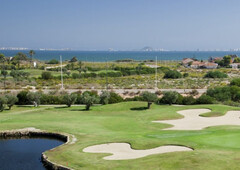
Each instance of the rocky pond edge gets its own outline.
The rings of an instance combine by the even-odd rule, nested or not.
[[[49,137],[66,142],[63,144],[59,146],[65,145],[68,144],[74,144],[77,140],[75,136],[73,135],[65,134],[61,133],[49,132],[34,128],[30,127],[32,128],[28,128],[12,130],[0,131],[0,138],[15,138],[17,139],[23,137]],[[72,170],[69,168],[51,161],[48,158],[45,154],[43,152],[41,156],[42,162],[47,169],[56,170]],[[49,150],[52,150],[56,148],[56,147],[51,149]]]

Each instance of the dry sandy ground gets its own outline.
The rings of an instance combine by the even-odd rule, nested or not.
[[[211,112],[211,110],[207,109],[192,109],[190,110],[184,110],[177,112],[180,114],[184,116],[184,118],[175,120],[170,120],[154,121],[152,122],[160,123],[164,123],[173,125],[173,127],[164,129],[165,130],[200,130],[206,128],[206,127],[224,125],[240,125],[240,111],[231,111],[227,112],[224,116],[216,117],[204,117],[198,116],[203,113]]]
[[[136,150],[132,149],[130,145],[127,143],[111,143],[107,144],[104,144],[87,147],[88,148],[83,149],[83,152],[96,153],[110,153],[114,155],[104,157],[103,159],[108,160],[121,160],[134,159],[143,157],[154,154],[166,153],[180,151],[192,151],[192,149],[187,147],[181,146],[170,146],[172,145],[158,147],[156,148],[145,150]]]

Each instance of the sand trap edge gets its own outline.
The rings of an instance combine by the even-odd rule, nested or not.
[[[99,153],[106,154],[110,154],[107,156],[105,156],[101,159],[108,160],[117,161],[128,160],[137,159],[153,155],[160,154],[170,153],[177,152],[183,152],[192,151],[196,150],[194,148],[183,145],[175,144],[170,144],[164,145],[157,147],[149,149],[137,150],[132,148],[131,144],[126,142],[127,143],[120,142],[122,143],[107,143],[95,145],[85,147],[82,151],[86,153],[95,153],[95,154]],[[139,156],[139,155],[135,157],[125,158],[110,158],[118,155],[118,151],[112,151],[114,150],[106,151],[99,151],[97,150],[95,151],[91,149],[95,147],[100,147],[104,145],[126,145],[122,147],[124,148],[122,149],[127,149],[123,147],[129,147],[130,151],[135,152],[147,151],[151,151],[151,149],[153,153],[149,153],[145,155],[143,153],[143,156]],[[164,147],[180,147],[176,150],[164,151]],[[155,152],[154,151],[158,149],[163,149],[163,151]],[[177,150],[179,149],[187,149],[185,150]],[[127,153],[131,155],[131,153],[125,152]],[[88,150],[89,148],[90,150],[90,151]]]

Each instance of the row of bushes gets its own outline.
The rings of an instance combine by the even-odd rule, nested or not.
[[[175,70],[170,70],[166,72],[164,76],[165,79],[175,79],[188,77],[189,75],[188,73],[184,73],[183,75],[179,72]],[[227,78],[228,76],[228,75],[219,71],[210,71],[204,75],[204,78]]]
[[[87,111],[92,104],[108,104],[117,103],[125,101],[148,101],[148,109],[152,103],[163,104],[170,104],[168,105],[175,104],[185,105],[204,104],[212,104],[217,102],[226,103],[232,103],[236,104],[236,103],[240,102],[240,79],[234,79],[229,86],[210,88],[207,90],[206,94],[204,94],[198,98],[194,98],[192,93],[188,96],[183,96],[175,91],[171,91],[163,92],[161,98],[158,98],[156,93],[144,92],[139,95],[132,98],[123,99],[121,96],[113,92],[103,91],[101,95],[99,96],[96,91],[86,91],[82,94],[78,92],[70,94],[66,93],[67,92],[58,95],[50,94],[44,94],[40,92],[34,93],[26,91],[19,92],[15,99],[14,96],[6,97],[7,98],[1,97],[0,100],[0,112],[5,104],[14,103],[14,104],[23,105],[34,104],[36,107],[40,104],[66,104],[69,108],[73,104],[85,104]]]
[[[85,104],[89,107],[93,104],[107,104],[118,103],[123,101],[123,98],[117,94],[113,92],[104,92],[99,96],[96,91],[86,91],[82,94],[78,92],[76,93],[69,94],[65,92],[61,94],[57,95],[46,94],[39,92],[34,93],[26,91],[21,91],[21,92],[17,94],[18,102],[15,104],[22,105],[28,105],[33,104],[37,106],[41,104],[45,105],[48,104],[65,104],[69,107],[73,104]],[[106,100],[107,97],[107,102]]]

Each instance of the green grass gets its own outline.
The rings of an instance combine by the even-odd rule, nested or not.
[[[211,127],[198,131],[172,131],[160,130],[172,125],[156,123],[152,123],[153,120],[174,119],[183,117],[175,112],[180,110],[196,108],[207,108],[212,110],[213,116],[217,111],[221,116],[230,110],[240,110],[239,108],[220,105],[201,105],[177,107],[173,106],[165,106],[153,105],[150,110],[134,110],[133,108],[145,107],[147,103],[141,102],[128,102],[102,106],[95,106],[89,111],[82,111],[83,106],[67,108],[43,107],[36,108],[30,107],[14,107],[11,111],[6,110],[0,114],[0,130],[21,129],[19,128],[33,127],[53,132],[63,132],[75,135],[78,139],[75,144],[58,147],[53,151],[46,152],[48,157],[53,161],[64,165],[68,164],[69,167],[76,169],[210,169],[238,169],[240,161],[240,127],[236,126],[225,126]],[[138,159],[131,160],[115,161],[103,160],[102,158],[108,154],[101,154],[83,153],[82,149],[88,146],[113,142],[126,142],[131,144],[134,149],[148,149],[169,144],[184,145],[196,149],[192,152],[179,152],[153,155]],[[210,112],[203,116],[212,116]]]

